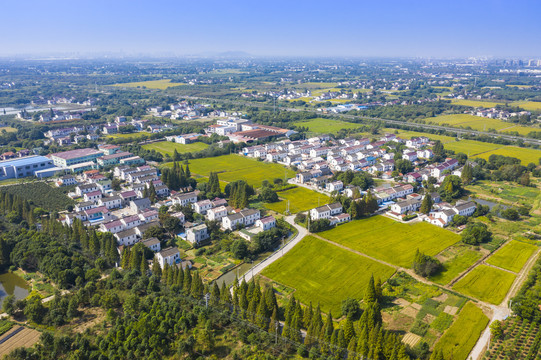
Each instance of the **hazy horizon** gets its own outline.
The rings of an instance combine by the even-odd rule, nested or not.
[[[231,3],[212,1],[200,3],[165,0],[151,2],[119,0],[109,1],[99,0],[84,4],[63,0],[48,2],[32,0],[25,2],[10,2],[2,6],[5,16],[0,24],[3,38],[0,42],[0,57],[26,56],[30,57],[60,54],[82,57],[102,56],[131,57],[137,56],[166,57],[202,56],[228,52],[243,52],[258,57],[361,57],[448,58],[487,57],[500,58],[541,57],[541,24],[536,17],[541,9],[541,4],[533,1],[514,1],[511,7],[504,1],[482,1],[471,3],[463,0],[447,3],[428,1],[405,2],[393,0],[382,3],[336,1],[331,3],[319,1],[302,1],[289,2],[281,0],[265,3],[238,1]]]

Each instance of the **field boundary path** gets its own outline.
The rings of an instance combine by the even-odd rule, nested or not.
[[[252,279],[252,277],[256,275],[275,261],[281,258],[303,239],[308,233],[307,229],[295,223],[294,220],[295,215],[284,217],[284,219],[297,230],[297,234],[287,243],[265,259],[261,262],[257,264],[247,271],[244,275],[240,277],[239,282],[243,280],[243,279],[247,282]]]

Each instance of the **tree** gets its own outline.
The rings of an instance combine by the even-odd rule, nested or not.
[[[277,193],[269,187],[262,188],[260,196],[263,201],[266,202],[270,203],[279,201],[279,199]]]
[[[349,319],[354,319],[358,316],[360,312],[360,308],[359,303],[356,299],[350,298],[346,298],[348,299],[342,300],[341,309],[342,315],[344,315]]]
[[[441,263],[436,259],[422,253],[417,250],[414,259],[413,264],[413,268],[416,273],[424,277],[428,277],[437,273],[441,271],[442,267]]]
[[[461,175],[461,179],[464,184],[470,184],[473,179],[473,169],[470,164],[466,164],[463,168]]]
[[[439,187],[440,194],[445,201],[450,201],[457,198],[461,197],[463,194],[462,180],[458,176],[454,175],[450,175],[444,178],[443,184]]]
[[[373,275],[372,275],[366,288],[364,298],[364,302],[369,304],[378,301],[377,296],[375,288],[374,278]]]
[[[513,208],[508,208],[506,209],[501,211],[500,214],[503,218],[511,221],[515,221],[521,219],[517,210]]]
[[[462,232],[461,236],[464,243],[472,245],[477,245],[481,243],[488,242],[492,239],[492,233],[488,229],[487,225],[479,222],[475,222],[467,225],[466,229]]]
[[[430,194],[425,194],[420,208],[420,212],[424,214],[429,214],[432,209],[433,203],[432,198]]]
[[[500,339],[503,334],[502,325],[501,321],[499,320],[495,320],[490,326],[491,334],[494,340],[499,339]]]

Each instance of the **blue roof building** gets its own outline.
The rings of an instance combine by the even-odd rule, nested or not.
[[[35,176],[37,171],[48,169],[54,167],[53,161],[47,157],[41,156],[30,156],[16,159],[12,159],[0,162],[0,180]]]

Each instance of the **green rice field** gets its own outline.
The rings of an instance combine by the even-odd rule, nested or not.
[[[495,252],[486,262],[490,264],[498,267],[516,272],[519,272],[526,263],[530,257],[537,249],[535,245],[513,240]]]
[[[173,156],[175,149],[178,153],[197,152],[205,149],[209,146],[206,144],[201,142],[197,142],[189,144],[184,144],[176,143],[168,141],[161,141],[153,143],[144,145],[142,147],[147,150],[155,150],[163,155],[167,154],[171,156],[172,154]]]
[[[300,126],[308,128],[310,132],[319,133],[335,133],[342,129],[356,129],[361,127],[363,125],[337,120],[328,119],[320,118],[317,118],[306,121],[299,121],[292,124],[296,126]]]
[[[332,241],[389,263],[405,267],[411,268],[416,249],[432,257],[461,239],[458,235],[452,232],[424,222],[409,224],[404,224],[382,216],[376,216],[366,219],[353,221],[330,230],[320,233],[321,236]]]
[[[514,274],[485,265],[480,265],[475,268],[463,278],[458,281],[453,287],[454,290],[470,296],[477,299],[495,304],[500,304],[504,299],[515,278]]]
[[[458,318],[444,334],[434,348],[442,351],[445,359],[460,360],[466,360],[489,321],[488,317],[483,312],[483,311],[471,302],[468,302],[463,308],[459,314]]]
[[[365,289],[371,275],[384,281],[388,279],[394,272],[392,268],[328,243],[308,235],[289,252],[264,270],[262,275],[282,284],[295,289],[295,297],[305,304],[309,304],[310,300],[315,305],[320,303],[323,311],[331,311],[334,317],[340,316],[341,310],[341,301],[347,298],[363,299]]]
[[[211,172],[218,172],[218,176],[221,181],[232,182],[238,180],[245,180],[251,185],[259,187],[264,179],[271,181],[275,178],[290,178],[295,176],[295,172],[283,166],[278,164],[262,162],[257,160],[237,155],[224,155],[222,156],[190,160],[189,164],[191,172],[201,176],[208,177]],[[172,167],[174,163],[169,163],[164,166]]]
[[[141,88],[154,89],[158,89],[163,90],[173,86],[187,85],[184,83],[175,83],[171,82],[171,79],[163,79],[159,80],[155,80],[135,82],[114,84],[113,86],[120,87]]]
[[[329,196],[301,187],[297,187],[295,188],[278,192],[278,196],[283,200],[273,203],[266,203],[265,207],[269,209],[284,214],[287,207],[287,202],[289,199],[289,209],[291,214],[309,210],[320,205],[327,204],[330,200]]]

